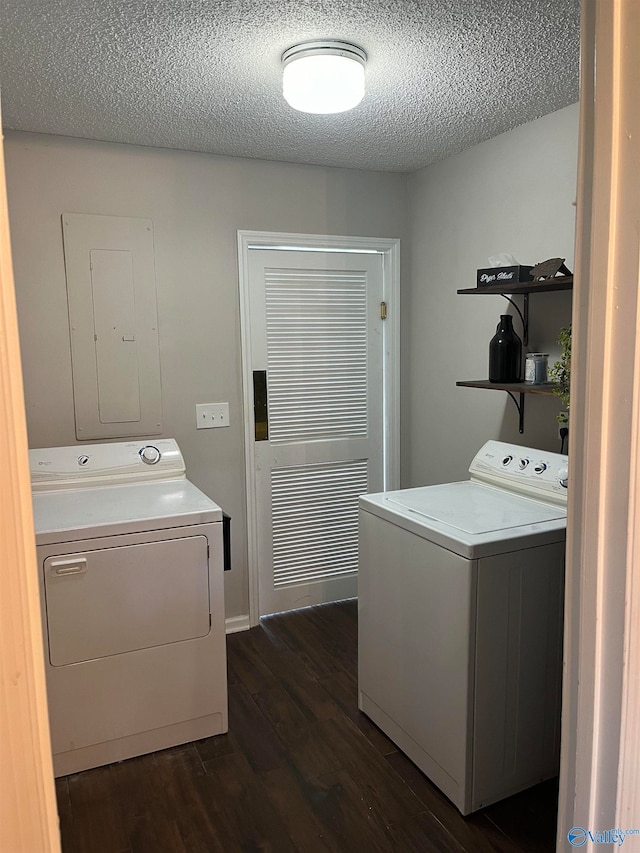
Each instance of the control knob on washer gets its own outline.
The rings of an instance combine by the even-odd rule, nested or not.
[[[161,454],[158,448],[151,445],[147,445],[140,450],[139,453],[142,462],[149,465],[154,465],[160,460]]]
[[[536,465],[534,469],[535,473],[540,474],[545,473],[543,472],[547,470],[547,464],[543,462],[541,462]]]
[[[563,466],[560,470],[558,474],[558,479],[559,485],[563,488],[568,488],[568,466]]]
[[[519,461],[518,466],[519,464],[519,469],[522,470],[526,469],[529,464],[530,460],[527,458],[521,458]]]
[[[502,465],[505,466],[509,465],[513,460],[513,456],[509,454],[505,456],[502,460]]]

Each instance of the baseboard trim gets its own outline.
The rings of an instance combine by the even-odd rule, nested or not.
[[[228,634],[249,630],[250,626],[250,618],[248,614],[231,617],[227,617],[225,620],[225,633]]]

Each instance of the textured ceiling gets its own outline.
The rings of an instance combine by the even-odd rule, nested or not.
[[[7,128],[255,158],[379,170],[412,171],[578,100],[579,0],[149,0],[0,0],[0,80],[4,123]],[[294,43],[321,37],[352,41],[368,52],[366,97],[354,111],[334,116],[315,116],[294,112],[281,97],[281,53]]]

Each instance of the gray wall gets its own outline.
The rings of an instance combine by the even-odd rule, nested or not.
[[[406,206],[404,178],[400,175],[302,166],[8,132],[5,145],[9,203],[30,447],[75,444],[70,352],[60,215],[68,212],[151,218],[154,228],[163,400],[164,436],[175,436],[185,456],[189,478],[225,508],[233,517],[233,571],[226,575],[226,616],[248,614],[248,591],[236,230],[240,229],[402,238]],[[195,403],[229,401],[231,425],[229,429],[195,430]]]
[[[234,570],[226,576],[226,616],[248,613],[248,591],[236,234],[238,229],[402,238],[402,481],[404,486],[464,479],[471,458],[485,439],[500,438],[546,449],[558,450],[556,415],[561,405],[553,398],[526,398],[525,435],[518,436],[516,409],[503,392],[456,388],[456,379],[487,378],[488,346],[500,314],[512,310],[500,296],[458,296],[455,289],[474,286],[476,268],[487,265],[488,256],[508,251],[527,264],[562,255],[573,270],[574,215],[577,151],[578,107],[573,105],[408,176],[264,162],[10,132],[6,140],[7,176],[30,446],[75,444],[65,279],[60,220],[62,211],[151,218],[154,226],[165,436],[175,436],[185,454],[189,477],[233,516]],[[571,294],[553,293],[531,297],[531,349],[549,351],[556,358],[559,327],[570,322]],[[229,401],[231,428],[195,431],[195,402]]]
[[[570,106],[411,175],[408,184],[408,244],[410,285],[403,290],[403,338],[405,365],[403,380],[403,486],[409,486],[465,479],[474,452],[488,439],[500,439],[559,452],[556,416],[561,407],[557,398],[525,397],[525,435],[519,436],[516,408],[503,391],[456,388],[455,381],[488,378],[488,346],[501,313],[514,313],[502,296],[456,295],[457,288],[475,287],[477,268],[488,266],[488,257],[505,251],[515,256],[519,262],[533,264],[552,257],[566,257],[569,268],[573,270],[578,123],[578,105]],[[557,339],[560,327],[571,321],[571,292],[532,295],[529,350],[550,352],[552,362],[558,357]]]

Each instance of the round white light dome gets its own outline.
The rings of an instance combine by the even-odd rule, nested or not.
[[[304,112],[318,114],[327,114],[343,112],[354,108],[363,98],[365,91],[365,69],[366,53],[356,46],[340,42],[316,42],[294,46],[283,53],[283,94],[285,99],[294,109]]]

